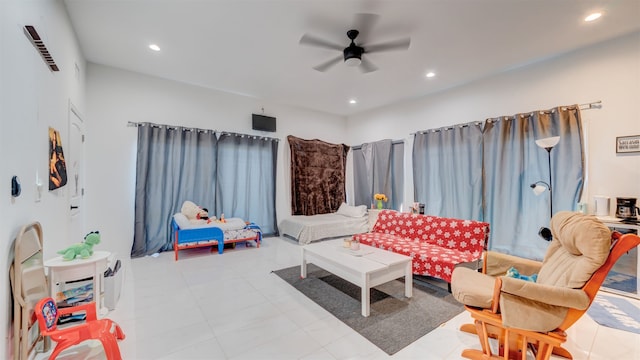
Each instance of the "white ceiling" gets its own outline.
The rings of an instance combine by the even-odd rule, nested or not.
[[[430,94],[609,39],[640,30],[640,0],[387,0],[383,1],[343,0],[132,0],[128,1],[98,0],[64,0],[86,59],[91,62],[293,106],[346,116],[397,102]],[[346,46],[349,42],[346,35],[358,13],[379,14],[379,20],[366,35],[369,43],[379,43],[410,36],[411,44],[408,50],[363,55],[379,67],[377,71],[365,74],[342,63],[323,73],[311,68],[338,55],[338,51],[300,45],[299,40],[306,33]],[[584,17],[594,11],[602,11],[603,17],[591,23],[584,23]],[[155,53],[148,48],[149,43],[157,43],[162,50]],[[425,77],[427,71],[437,72],[436,77],[429,79]],[[348,104],[351,98],[357,99],[357,105]]]

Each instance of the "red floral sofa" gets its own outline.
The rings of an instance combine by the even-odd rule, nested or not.
[[[413,274],[426,275],[442,279],[450,283],[454,267],[459,264],[479,260],[486,248],[489,232],[489,224],[484,222],[399,212],[392,210],[384,210],[379,213],[377,221],[371,232],[353,235],[353,239],[365,244],[412,257]]]

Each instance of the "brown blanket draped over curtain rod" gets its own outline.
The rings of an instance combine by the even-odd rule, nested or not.
[[[291,154],[291,181],[292,215],[311,215],[335,212],[346,199],[345,186],[346,158],[349,146],[342,144],[332,144],[317,139],[309,140],[302,139],[292,136],[287,136]]]

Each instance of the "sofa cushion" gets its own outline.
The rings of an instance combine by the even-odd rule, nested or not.
[[[409,256],[412,258],[413,273],[419,275],[426,275],[436,277],[451,283],[451,275],[456,265],[475,261],[479,259],[482,255],[489,232],[489,224],[485,222],[447,218],[428,215],[405,213],[392,210],[382,210],[379,214],[375,225],[370,233],[354,235],[354,239],[358,240],[367,245]]]
[[[353,237],[361,243],[408,256],[412,257],[412,273],[420,275],[425,275],[440,278],[450,283],[452,272],[457,264],[474,261],[480,258],[481,254],[480,250],[469,252],[443,247],[429,242],[409,239],[389,234],[379,233],[371,232],[373,233],[358,234]]]
[[[477,221],[438,217],[434,216],[399,212],[391,210],[382,210],[372,231],[372,232],[399,236],[403,238],[407,238],[412,240],[428,242],[443,247],[469,252],[479,256],[485,245],[485,241],[488,234],[489,224]]]

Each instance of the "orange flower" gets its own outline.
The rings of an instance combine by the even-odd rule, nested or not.
[[[378,193],[374,195],[374,200],[380,201],[387,202],[388,200],[385,194],[380,194]]]

